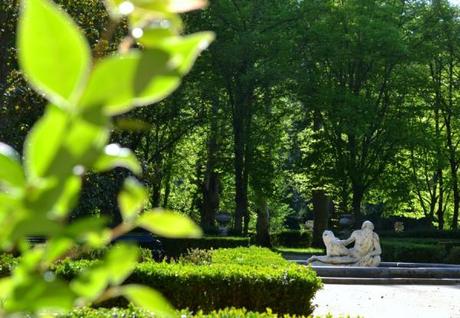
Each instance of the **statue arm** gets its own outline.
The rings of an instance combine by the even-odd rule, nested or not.
[[[380,242],[379,237],[375,232],[373,235],[374,250],[368,255],[373,256],[377,256],[381,255],[382,252]]]
[[[340,242],[346,246],[350,244],[355,241],[355,233],[353,232],[349,238],[344,240],[340,240]]]

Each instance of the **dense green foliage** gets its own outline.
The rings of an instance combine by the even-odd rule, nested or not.
[[[188,15],[183,22],[186,30],[213,29],[218,39],[186,79],[181,89],[154,108],[142,108],[116,118],[111,140],[132,148],[139,157],[144,173],[142,180],[148,190],[148,205],[182,211],[201,223],[205,231],[216,234],[216,212],[230,212],[235,234],[255,229],[258,233],[279,232],[291,218],[301,222],[311,217],[313,190],[322,190],[334,206],[329,213],[332,220],[345,213],[353,213],[358,221],[365,214],[375,217],[402,215],[424,219],[441,229],[457,228],[460,206],[458,171],[459,152],[458,65],[459,40],[455,35],[459,29],[459,9],[445,0],[390,2],[377,0],[317,1],[285,1],[275,0],[254,2],[225,0],[211,3],[208,9]],[[14,43],[18,1],[8,0],[1,3],[2,60],[1,105],[1,126],[0,139],[20,148],[28,131],[42,112],[45,101],[29,89],[16,65]],[[100,214],[110,215],[115,225],[120,219],[116,194],[129,172],[120,169],[101,175],[89,174],[84,177],[82,201],[74,210],[75,215]],[[108,15],[100,1],[88,0],[78,2],[59,0],[59,4],[72,16],[88,38],[93,54],[107,25]],[[103,45],[102,55],[115,49],[128,28],[121,23],[112,39]],[[267,235],[257,235],[260,244],[268,246]]]
[[[195,311],[200,310],[210,311],[230,307],[243,307],[249,310],[260,311],[270,308],[275,312],[282,313],[307,314],[312,311],[311,300],[321,285],[313,270],[293,264],[280,267],[265,266],[261,268],[253,266],[228,263],[207,265],[202,266],[183,264],[153,263],[140,263],[127,281],[133,284],[143,284],[157,289],[177,308],[188,308]],[[91,261],[77,261],[75,262],[66,262],[56,268],[57,275],[70,279],[92,264]],[[111,301],[110,306],[115,305]]]

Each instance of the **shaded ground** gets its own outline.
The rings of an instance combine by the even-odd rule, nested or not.
[[[348,314],[352,317],[379,318],[460,318],[460,285],[452,286],[405,285],[345,285],[325,284],[323,289],[317,293],[314,302],[317,306],[314,315],[323,315],[330,313],[336,316]]]

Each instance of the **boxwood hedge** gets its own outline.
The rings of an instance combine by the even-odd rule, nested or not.
[[[179,263],[172,264],[163,262],[163,263],[146,262],[139,265],[132,275],[128,278],[128,282],[145,284],[158,290],[166,296],[176,308],[187,308],[193,311],[203,310],[207,312],[228,307],[246,308],[253,311],[264,311],[270,307],[275,313],[302,314],[309,314],[313,311],[311,301],[316,291],[321,287],[321,283],[315,272],[309,268],[291,264],[273,267],[265,266],[253,266],[228,263],[229,264],[194,265]],[[83,270],[93,262],[91,261],[83,260],[66,262],[56,267],[56,273],[68,279],[74,277],[77,272]],[[123,303],[111,302],[109,306],[124,305]]]

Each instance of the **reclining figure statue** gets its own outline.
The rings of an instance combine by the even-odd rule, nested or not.
[[[375,267],[379,265],[381,260],[381,248],[378,235],[374,231],[374,224],[368,220],[362,223],[362,228],[353,232],[349,238],[345,240],[340,240],[334,236],[333,232],[326,230],[323,234],[323,240],[326,247],[326,256],[313,256],[308,259],[308,263],[311,263],[319,265],[339,265]],[[354,246],[350,248],[345,247],[354,242]]]

